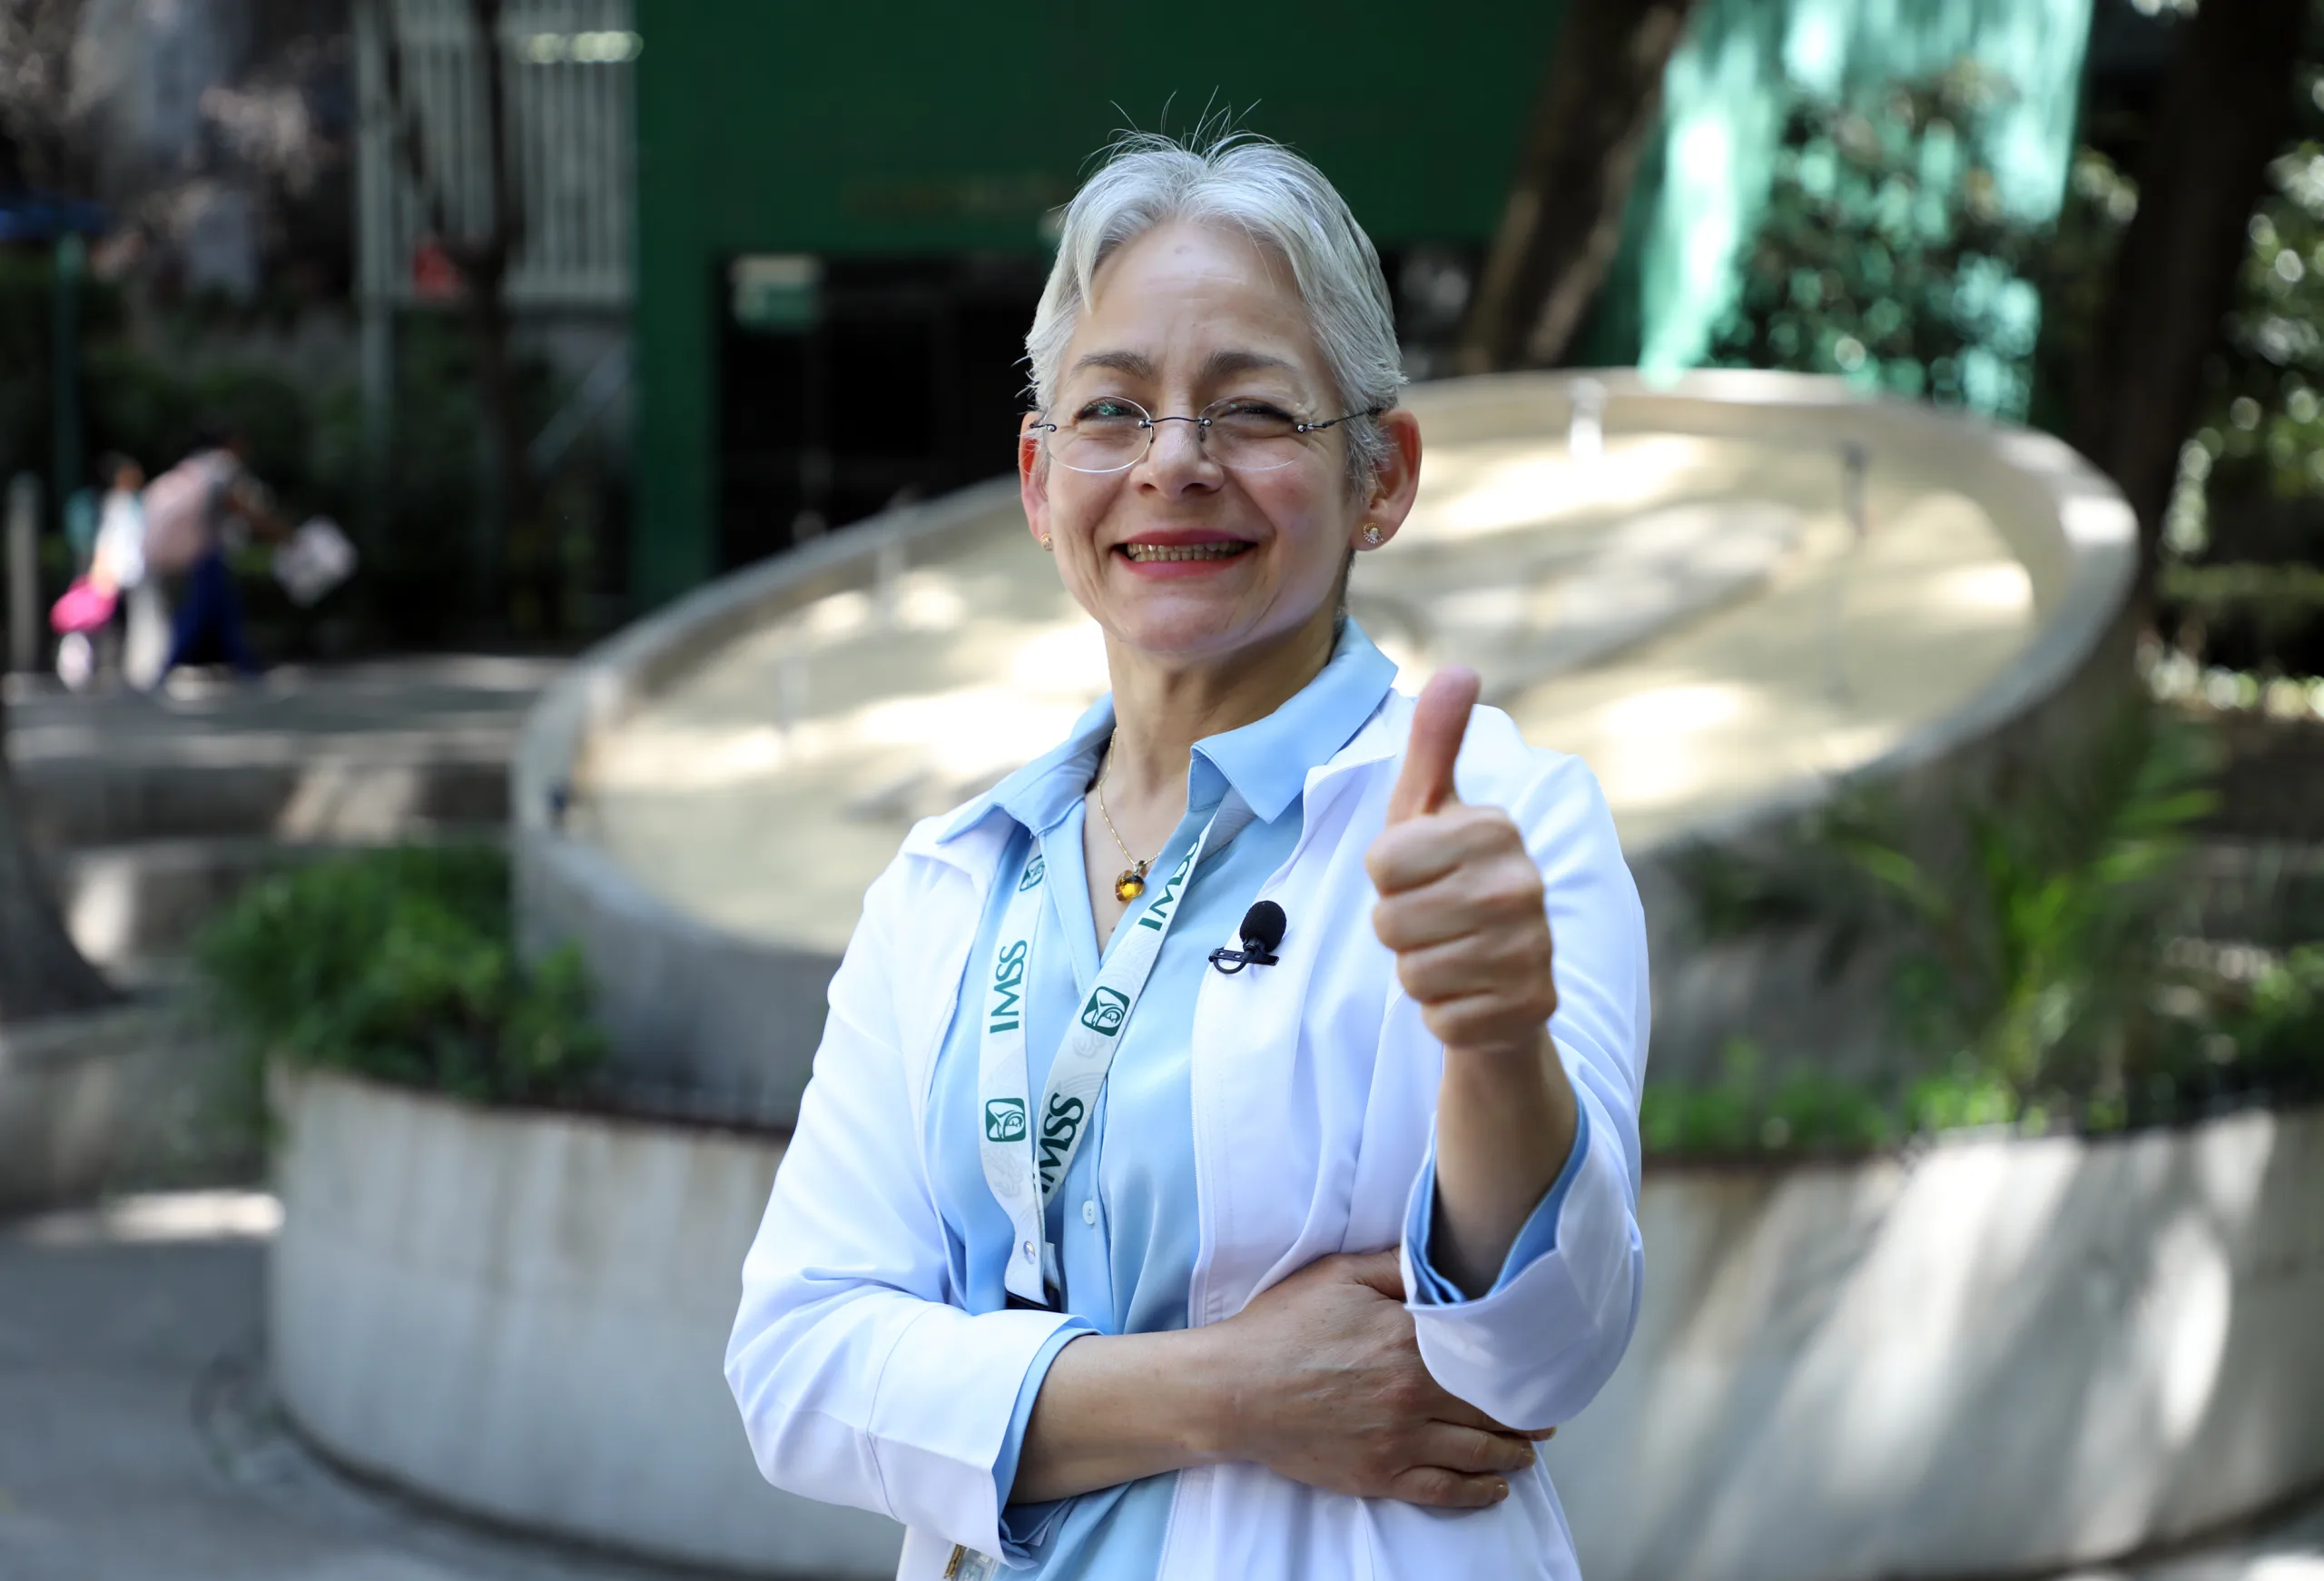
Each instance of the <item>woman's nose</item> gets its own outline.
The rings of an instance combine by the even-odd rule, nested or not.
[[[1155,421],[1151,441],[1145,461],[1158,485],[1178,487],[1216,480],[1217,467],[1207,452],[1202,426],[1196,420],[1164,418]]]

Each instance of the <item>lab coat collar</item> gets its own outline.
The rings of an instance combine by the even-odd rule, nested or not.
[[[1314,679],[1267,717],[1196,743],[1188,799],[1197,808],[1216,804],[1230,787],[1260,820],[1273,822],[1322,776],[1359,747],[1398,671],[1351,618],[1343,621],[1332,657]],[[987,824],[997,811],[1034,833],[1044,833],[1063,819],[1082,795],[1115,725],[1109,695],[1092,705],[1075,724],[1064,741],[941,821],[925,842],[907,842],[934,855]],[[982,866],[986,861],[964,848],[959,858]]]

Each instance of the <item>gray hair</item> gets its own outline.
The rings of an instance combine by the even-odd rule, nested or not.
[[[1215,137],[1197,148],[1158,133],[1128,133],[1112,145],[1106,163],[1078,190],[1065,212],[1058,252],[1026,341],[1034,393],[1043,409],[1054,401],[1064,357],[1099,267],[1117,250],[1165,223],[1185,222],[1231,226],[1285,259],[1343,406],[1330,416],[1393,407],[1405,380],[1389,293],[1375,249],[1336,190],[1314,164],[1278,144],[1245,133]],[[1388,440],[1375,419],[1362,416],[1347,423],[1351,485],[1367,489],[1389,452]]]

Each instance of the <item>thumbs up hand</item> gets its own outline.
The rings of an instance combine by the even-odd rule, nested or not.
[[[1379,897],[1373,915],[1376,934],[1396,955],[1399,980],[1446,1049],[1489,1054],[1533,1054],[1542,1049],[1557,997],[1551,973],[1552,947],[1541,877],[1513,821],[1498,807],[1464,805],[1458,797],[1452,770],[1481,685],[1475,671],[1452,666],[1433,677],[1417,701],[1403,766],[1391,796],[1386,825],[1365,859]]]

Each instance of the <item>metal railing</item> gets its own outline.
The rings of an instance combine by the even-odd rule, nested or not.
[[[630,301],[634,185],[632,64],[643,48],[628,0],[507,0],[499,30],[508,76],[513,174],[526,223],[506,286],[509,301],[521,308],[623,307]],[[426,298],[416,266],[430,231],[426,210],[397,138],[385,52],[399,50],[400,81],[452,230],[480,236],[491,224],[484,60],[467,0],[362,0],[356,9],[357,78],[360,101],[358,166],[358,255],[362,295],[399,304]]]

